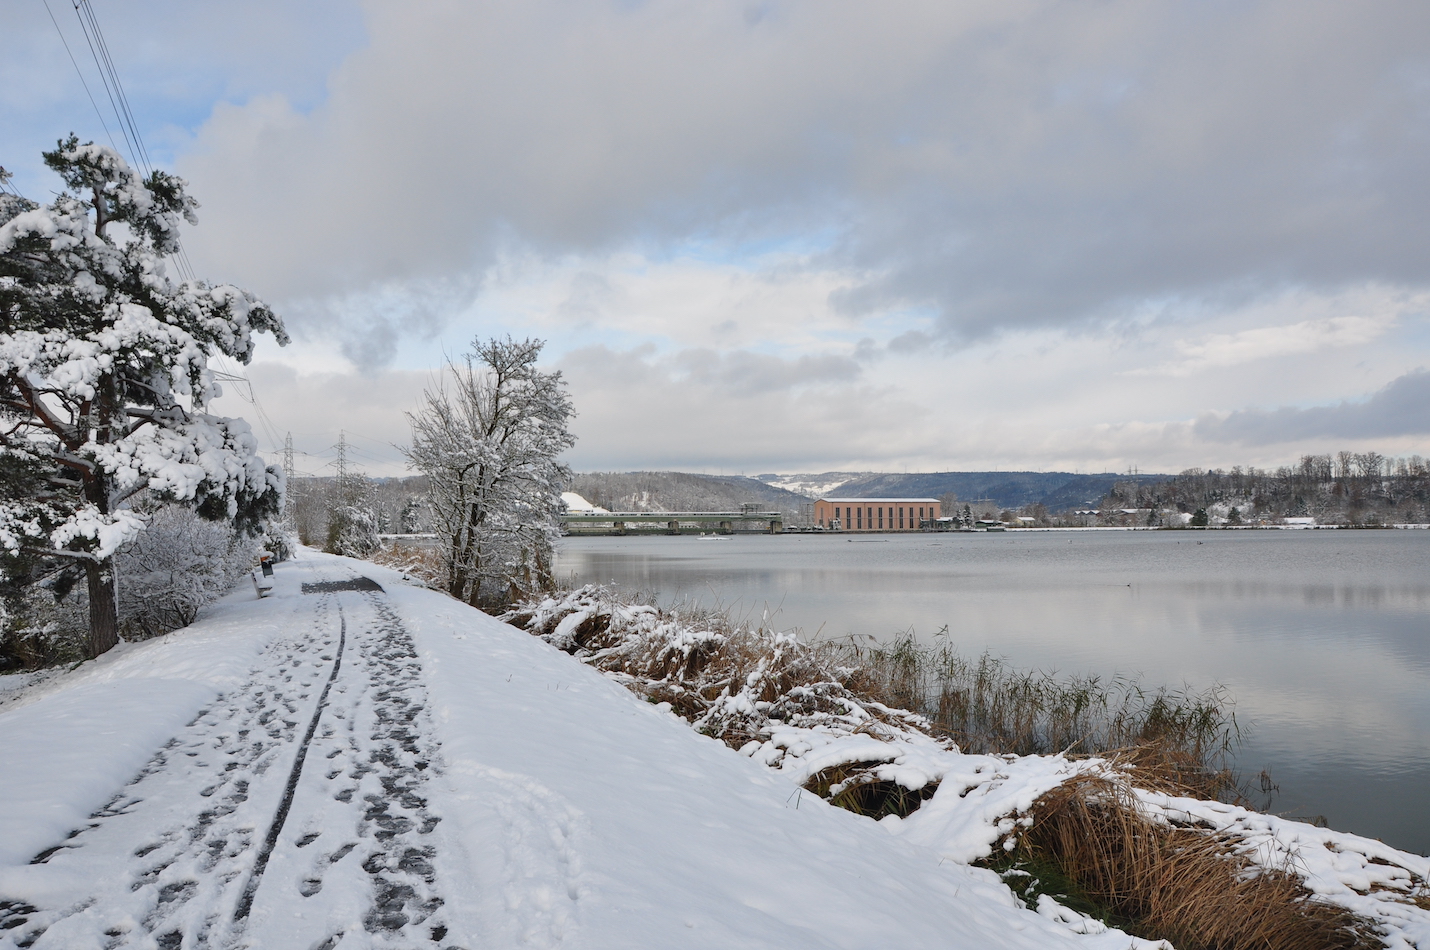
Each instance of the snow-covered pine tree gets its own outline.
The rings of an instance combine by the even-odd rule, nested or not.
[[[543,372],[535,366],[543,345],[542,341],[505,339],[473,342],[474,352],[464,355],[462,363],[449,362],[441,384],[424,394],[424,407],[409,415],[414,437],[406,456],[430,480],[429,505],[452,595],[476,606],[502,599],[514,587],[525,592],[549,585],[552,546],[559,532],[560,493],[571,473],[557,458],[576,442],[567,427],[574,411],[559,372]]]
[[[125,501],[145,489],[162,499],[188,505],[206,519],[231,521],[238,530],[253,533],[281,509],[282,469],[264,466],[247,423],[208,414],[204,408],[220,391],[207,364],[215,351],[246,364],[251,359],[256,331],[288,342],[281,320],[265,305],[237,287],[171,279],[164,258],[179,251],[178,226],[197,219],[182,180],[157,170],[144,179],[111,149],[71,137],[43,157],[66,185],[53,203],[44,205],[13,198],[0,204],[0,557],[9,579],[59,581],[61,587],[85,576],[89,598],[91,655],[101,654],[118,642],[112,555],[145,527]]]

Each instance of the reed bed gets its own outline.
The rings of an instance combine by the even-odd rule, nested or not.
[[[1242,798],[1229,764],[1243,734],[1228,693],[1218,685],[1200,692],[1189,689],[1147,688],[1137,679],[1123,676],[1071,675],[1017,668],[986,651],[975,659],[960,653],[944,635],[925,645],[907,631],[881,643],[835,642],[828,645],[837,664],[860,670],[861,692],[887,705],[912,711],[928,719],[935,734],[952,738],[964,752],[1024,755],[1060,753],[1112,756],[1128,767],[1142,769],[1160,790],[1175,790],[1212,798]]]
[[[1149,819],[1129,784],[1102,776],[1081,775],[1042,796],[1033,807],[1034,822],[998,860],[1005,879],[1033,906],[1042,892],[1068,905],[1093,908],[1105,921],[1144,938],[1169,940],[1180,950],[1368,950],[1385,946],[1370,922],[1344,909],[1315,898],[1292,869],[1269,869],[1255,865],[1236,839],[1202,829],[1177,827]],[[1038,873],[1048,867],[1052,875]]]
[[[1356,950],[1383,946],[1370,922],[1312,896],[1293,870],[1257,867],[1236,838],[1204,828],[1175,826],[1150,815],[1138,799],[1137,788],[1205,798],[1238,798],[1228,761],[1242,735],[1225,691],[1147,689],[1135,680],[1021,671],[986,653],[976,659],[964,658],[943,637],[926,646],[907,633],[883,643],[825,642],[809,644],[790,634],[738,623],[722,612],[660,609],[639,597],[590,586],[555,598],[521,605],[502,617],[605,672],[651,702],[664,702],[693,727],[738,749],[760,741],[776,726],[867,733],[888,741],[948,741],[965,752],[1016,755],[1057,753],[1104,758],[1108,766],[1073,776],[1041,797],[986,862],[1035,910],[1043,897],[1148,939],[1168,939],[1180,950]],[[804,787],[838,806],[873,817],[910,814],[935,793],[937,782],[915,790],[876,780],[870,764],[852,762],[816,773]]]

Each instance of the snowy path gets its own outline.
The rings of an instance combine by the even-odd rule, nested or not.
[[[349,921],[359,918],[378,946],[440,946],[445,933],[429,838],[439,819],[429,814],[423,792],[434,753],[425,695],[412,640],[374,582],[351,578],[305,583],[310,604],[300,605],[293,635],[271,645],[250,681],[202,712],[73,836],[34,857],[57,880],[92,883],[91,893],[53,909],[9,901],[0,914],[0,947],[198,947],[235,945],[250,927],[271,946],[332,946]],[[287,906],[296,892],[306,904],[302,918],[269,912],[270,905]]]
[[[120,649],[15,699],[0,714],[0,949],[359,950],[390,948],[690,948],[768,950],[905,947],[1124,950],[1140,943],[1116,932],[1083,936],[1019,906],[995,876],[909,842],[882,825],[836,809],[537,639],[373,565],[309,552],[279,567],[272,597],[237,590],[184,632]]]

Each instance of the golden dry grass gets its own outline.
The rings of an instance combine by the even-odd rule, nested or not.
[[[1089,900],[1106,909],[1128,931],[1150,939],[1167,939],[1180,950],[1356,950],[1383,947],[1370,923],[1341,908],[1316,900],[1293,872],[1257,867],[1232,839],[1204,830],[1173,827],[1147,817],[1128,784],[1085,774],[1045,794],[1033,806],[1034,823],[1019,839],[1014,853],[1054,864]]]
[[[586,589],[567,596],[559,605],[528,603],[504,617],[605,672],[652,702],[664,701],[696,727],[736,748],[767,731],[772,720],[808,725],[841,721],[844,728],[936,731],[955,738],[966,750],[1004,752],[1074,751],[1111,759],[1113,775],[1076,777],[1038,799],[1030,811],[1033,821],[990,866],[1043,868],[1077,894],[1071,904],[1146,938],[1170,940],[1179,950],[1355,950],[1382,946],[1367,921],[1313,898],[1292,871],[1259,869],[1239,849],[1237,840],[1202,829],[1169,826],[1145,815],[1131,787],[1209,798],[1236,798],[1235,781],[1221,761],[1235,738],[1235,723],[1220,692],[1194,694],[1144,690],[1125,681],[1071,680],[1013,670],[989,657],[967,662],[945,646],[923,647],[908,637],[874,649],[835,644],[806,644],[766,629],[745,627],[718,613],[665,610],[609,591]],[[866,816],[908,815],[935,792],[936,786],[910,791],[876,779],[867,763],[851,763],[812,775],[804,788],[836,805]],[[757,713],[732,713],[722,700],[740,692]]]

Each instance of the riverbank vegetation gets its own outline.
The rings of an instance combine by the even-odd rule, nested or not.
[[[1240,733],[1226,693],[1149,688],[1135,681],[1018,671],[995,657],[963,658],[945,636],[926,646],[907,633],[885,643],[807,642],[759,624],[741,624],[718,612],[663,609],[637,597],[591,586],[526,603],[503,616],[742,753],[795,779],[806,791],[871,819],[908,820],[922,808],[986,808],[989,801],[1007,801],[1006,813],[984,815],[986,831],[969,857],[996,872],[1034,911],[1062,914],[1080,928],[1115,926],[1145,938],[1170,940],[1181,950],[1247,947],[1379,947],[1375,924],[1346,907],[1315,896],[1294,866],[1261,863],[1246,840],[1202,821],[1175,816],[1158,802],[1208,799],[1243,802],[1228,763]],[[929,805],[943,783],[954,783],[959,792]],[[1021,782],[1024,792],[1005,799],[1006,787]]]
[[[1099,504],[1099,511],[1107,512],[1108,523],[1143,512],[1205,513],[1209,524],[1247,525],[1293,518],[1313,518],[1319,524],[1366,526],[1430,522],[1430,461],[1419,456],[1392,459],[1375,452],[1357,453],[1342,451],[1335,454],[1305,455],[1297,463],[1272,470],[1237,466],[1227,469],[1190,469],[1166,479],[1130,479],[1118,482]]]

